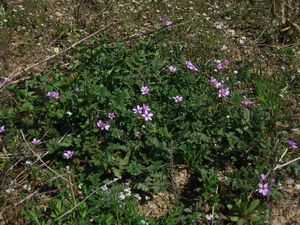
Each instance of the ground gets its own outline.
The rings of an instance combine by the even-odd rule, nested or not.
[[[176,44],[189,43],[191,49],[186,53],[192,56],[196,56],[199,62],[203,63],[208,59],[212,60],[222,56],[227,56],[237,62],[247,59],[263,66],[265,76],[270,76],[274,73],[283,73],[295,80],[295,91],[289,99],[291,105],[288,111],[291,115],[288,121],[277,121],[278,128],[286,129],[291,135],[299,138],[300,132],[300,99],[299,91],[300,69],[299,65],[300,57],[299,1],[237,1],[231,0],[221,1],[217,4],[212,1],[168,1],[138,1],[64,0],[14,0],[6,1],[0,0],[0,75],[13,76],[15,82],[27,76],[23,70],[51,55],[63,50],[102,27],[107,26],[100,34],[112,40],[117,40],[145,33],[161,27],[160,17],[166,18],[178,23],[174,27],[170,37]],[[300,196],[300,182],[294,178],[289,178],[286,182],[282,183],[280,189],[283,195],[282,199],[277,203],[269,202],[272,215],[270,223],[275,225],[280,224],[300,224],[300,212],[299,208]],[[174,178],[177,193],[167,192],[156,195],[147,204],[140,207],[140,212],[158,218],[168,211],[169,201],[182,196],[183,188],[192,175],[184,168],[178,168],[178,177]],[[68,52],[32,68],[32,71],[39,71],[50,66],[53,61],[61,61],[68,67],[68,61],[73,51]],[[16,172],[8,173],[2,182],[7,182],[15,180]],[[197,56],[197,48],[204,48],[208,50],[206,55]],[[12,218],[18,218],[18,210],[6,210]],[[16,220],[14,224],[22,224],[22,220]],[[4,215],[0,213],[0,221],[3,220]],[[1,152],[1,157],[10,157]],[[1,190],[1,195],[6,194]]]

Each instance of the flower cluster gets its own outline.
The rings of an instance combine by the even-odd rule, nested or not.
[[[194,72],[198,72],[198,68],[190,61],[186,60],[185,63],[186,67],[190,70]]]
[[[260,180],[258,185],[259,187],[258,192],[259,190],[259,193],[263,196],[267,196],[270,191],[270,185],[271,185],[275,183],[275,179],[273,178],[268,181],[267,178],[268,175],[262,173],[260,176]]]
[[[124,200],[126,197],[130,197],[132,193],[131,190],[131,188],[129,187],[125,189],[124,188],[124,192],[120,192],[118,195],[118,197],[120,200]]]
[[[137,105],[133,110],[134,113],[137,114],[146,121],[152,120],[153,114],[152,112],[151,114],[151,110],[149,106],[145,104],[144,104],[141,106]]]
[[[46,96],[50,98],[59,99],[60,97],[60,93],[59,92],[51,91],[49,92],[47,92]]]
[[[220,71],[224,69],[225,67],[229,65],[229,60],[225,59],[223,63],[221,60],[216,60],[216,67],[218,71]]]
[[[209,82],[218,89],[219,89],[218,94],[219,97],[227,97],[230,93],[230,89],[228,87],[224,87],[223,84],[223,82],[219,82],[216,78],[212,76],[213,77],[211,77]]]
[[[66,150],[65,152],[64,150],[63,156],[67,159],[71,159],[73,157],[74,151],[72,150]]]
[[[98,128],[100,128],[100,130],[105,131],[105,130],[108,131],[110,127],[111,126],[107,123],[101,120],[98,120],[97,123],[96,122]]]
[[[264,183],[265,179],[266,181],[267,176],[265,174],[261,174],[260,177],[260,183],[258,184],[259,188],[259,193],[264,196],[266,196],[269,192],[268,183]]]

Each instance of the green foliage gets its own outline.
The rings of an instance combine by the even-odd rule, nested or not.
[[[244,199],[238,199],[232,204],[228,204],[227,207],[230,211],[232,213],[229,217],[230,221],[231,221],[238,225],[260,225],[267,224],[267,211],[259,206],[261,200],[257,199],[252,200]]]
[[[3,137],[4,144],[13,146],[21,128],[29,140],[43,137],[43,143],[35,147],[42,151],[50,151],[49,159],[56,162],[52,165],[59,171],[68,166],[74,175],[76,184],[81,186],[80,194],[76,193],[74,198],[72,190],[63,188],[54,196],[44,211],[37,210],[37,204],[27,204],[24,213],[30,222],[40,224],[56,223],[61,224],[89,224],[90,219],[97,224],[139,224],[144,217],[137,213],[135,197],[130,196],[120,200],[120,193],[124,192],[120,183],[112,184],[107,191],[98,192],[60,220],[55,220],[74,206],[77,198],[82,199],[103,184],[103,180],[110,180],[116,177],[122,177],[122,182],[130,181],[130,185],[134,193],[153,193],[165,191],[168,185],[168,168],[170,161],[170,149],[172,145],[174,165],[185,164],[198,175],[201,181],[198,197],[208,208],[208,212],[213,206],[215,211],[221,214],[226,213],[223,206],[237,196],[238,189],[250,193],[249,184],[258,177],[252,171],[261,170],[270,154],[270,146],[266,132],[265,121],[269,120],[269,114],[259,104],[246,108],[240,104],[244,94],[234,85],[237,79],[234,75],[223,83],[231,89],[231,96],[219,99],[217,90],[209,82],[203,71],[213,74],[214,64],[202,65],[200,73],[191,72],[184,65],[185,56],[168,54],[167,49],[159,49],[150,39],[140,42],[128,49],[123,43],[114,46],[100,45],[93,48],[79,47],[67,71],[56,66],[18,85],[7,86],[2,92],[12,94],[18,106],[5,103],[0,111],[0,123],[5,124],[7,131]],[[233,221],[256,221],[257,216],[256,209],[259,202],[235,202]],[[274,91],[264,83],[255,82],[259,100],[264,106],[277,107],[277,100],[268,99]],[[164,218],[167,224],[177,224],[184,219],[188,221],[197,214],[192,213],[183,218],[180,207]],[[143,104],[149,105],[154,115],[152,121],[145,121],[133,112],[133,108]],[[224,193],[229,189],[221,185],[218,174],[228,168],[232,168],[228,186],[234,186],[237,192]],[[97,120],[107,121],[110,126],[109,131],[101,130],[96,125]],[[67,184],[49,180],[45,175],[45,181],[50,188],[60,187]],[[63,157],[63,152],[68,149],[74,150],[73,159],[68,160]],[[60,99],[51,99],[45,95],[50,91],[60,92]],[[141,86],[149,86],[151,92],[147,95],[141,95],[140,90]],[[117,116],[115,120],[109,120],[107,116],[108,112],[115,112]],[[167,65],[177,66],[177,72],[173,74],[168,70]],[[180,94],[184,100],[175,104],[173,97]],[[217,79],[225,79],[220,72]],[[231,68],[227,68],[225,73],[232,73]],[[243,175],[239,172],[243,169],[247,170]],[[8,150],[14,152],[12,146]],[[246,173],[247,181],[243,180]]]

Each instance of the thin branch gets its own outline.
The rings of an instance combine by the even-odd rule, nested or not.
[[[300,160],[300,157],[299,157],[297,158],[296,158],[286,163],[279,165],[278,165],[272,170],[275,171],[290,164],[295,162],[299,160]]]
[[[55,219],[55,221],[57,221],[61,219],[70,213],[80,205],[93,195],[97,192],[102,188],[105,186],[109,185],[119,180],[120,179],[122,178],[120,177],[118,177],[104,185],[98,188],[92,192],[84,199],[69,210],[66,212],[62,214],[62,215]]]
[[[69,180],[67,179],[56,171],[47,165],[36,152],[32,149],[28,143],[22,130],[20,130],[22,137],[26,145],[29,149],[38,159],[45,167],[61,178],[68,182]]]

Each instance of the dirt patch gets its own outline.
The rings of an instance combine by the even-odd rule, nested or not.
[[[272,214],[270,222],[271,225],[299,225],[300,223],[300,200],[299,202],[300,194],[300,183],[296,183],[294,180],[290,179],[283,185],[281,185],[279,190],[281,191],[283,195],[282,199],[271,206],[272,210]]]
[[[159,193],[152,196],[152,199],[145,204],[141,205],[138,206],[138,209],[139,213],[148,217],[151,217],[155,219],[159,219],[166,215],[170,210],[175,203],[180,199],[180,196],[183,192],[186,185],[187,184],[190,177],[191,176],[188,171],[185,167],[180,167],[182,168],[175,169],[174,172],[174,182],[173,182],[175,187],[170,188],[177,191],[168,191]]]

